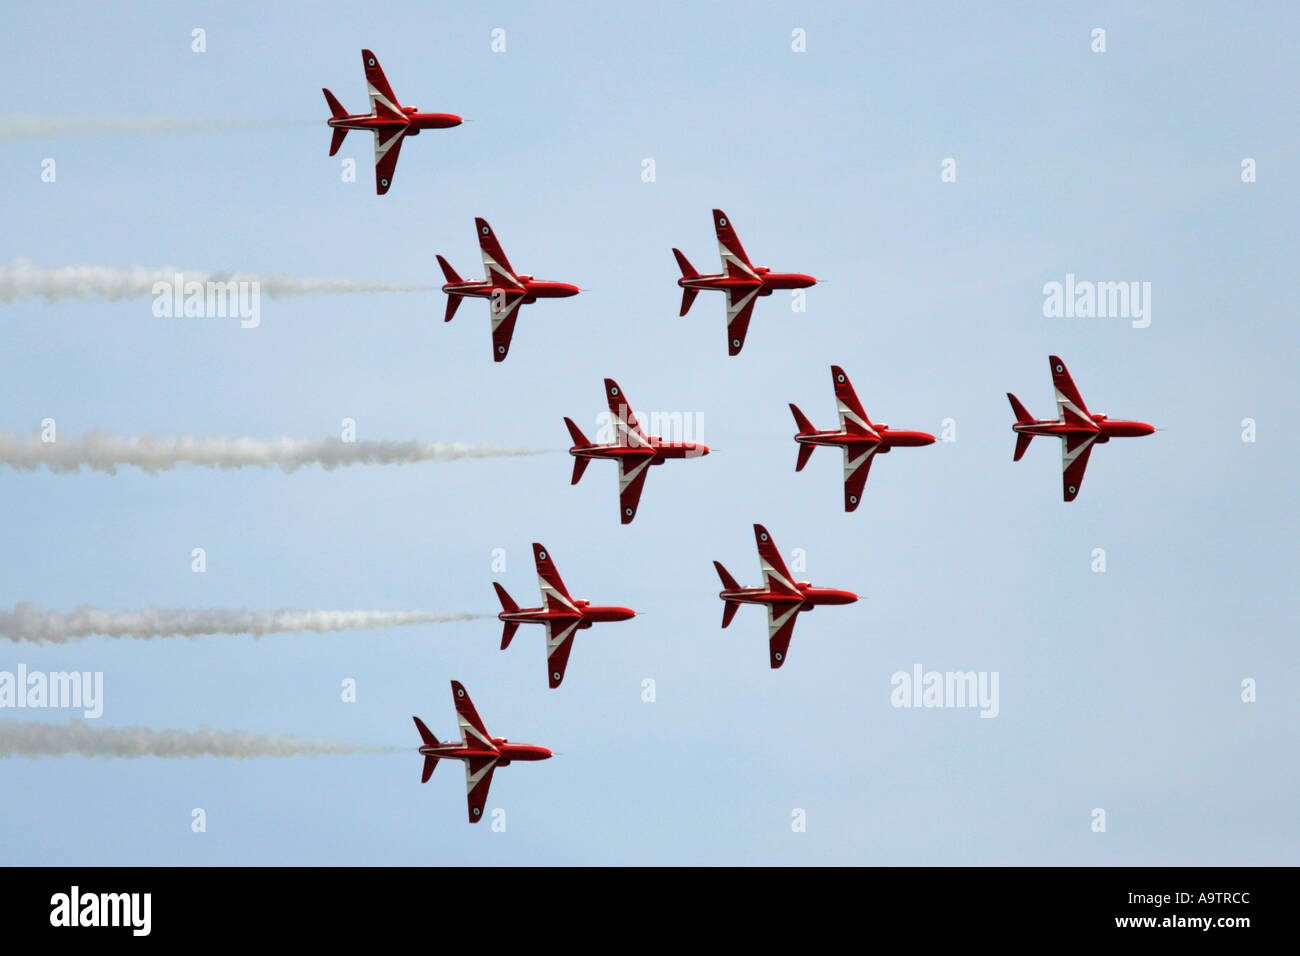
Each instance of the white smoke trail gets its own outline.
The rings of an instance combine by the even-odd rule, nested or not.
[[[114,474],[121,466],[134,466],[152,474],[188,465],[226,470],[247,467],[278,467],[287,474],[307,465],[319,465],[326,470],[357,464],[405,464],[546,454],[546,450],[460,443],[430,443],[414,441],[343,441],[339,439],[298,439],[285,437],[265,440],[248,437],[212,438],[193,437],[116,436],[93,432],[81,438],[43,442],[39,436],[0,433],[0,465],[19,470],[34,470],[44,465],[54,472],[76,472],[84,468]]]
[[[195,731],[150,729],[137,727],[113,728],[93,727],[85,723],[57,725],[34,722],[0,721],[0,757],[22,756],[31,757],[72,755],[134,758],[148,756],[171,758],[213,756],[240,759],[260,757],[285,757],[398,752],[404,748],[367,746],[334,741],[312,740],[285,735],[266,735],[204,729]]]
[[[155,297],[155,283],[165,283],[170,298],[179,278],[181,290],[194,281],[207,288],[207,283],[256,282],[259,293],[273,299],[286,296],[429,290],[433,286],[236,272],[213,272],[167,268],[138,267],[127,269],[89,265],[50,267],[35,266],[25,257],[0,265],[0,302],[10,302],[27,297],[42,297],[47,304],[66,298],[120,300]]]
[[[2,114],[0,118],[0,140],[46,139],[77,135],[161,134],[174,132],[263,128],[299,124],[307,121],[240,118],[155,116],[133,117],[123,116],[77,117],[73,116],[59,117],[22,114]]]
[[[317,632],[382,629],[413,625],[474,620],[485,616],[466,613],[437,613],[418,611],[394,611],[286,609],[253,611],[242,609],[147,609],[139,611],[110,611],[84,605],[66,613],[46,610],[27,602],[20,602],[10,611],[0,610],[0,636],[15,641],[65,643],[97,635],[116,638],[148,639],[178,636],[189,637],[216,634],[251,635],[255,638],[274,633]]]

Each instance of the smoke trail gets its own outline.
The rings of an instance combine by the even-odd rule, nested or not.
[[[285,735],[266,735],[204,729],[195,731],[150,729],[137,727],[115,728],[92,727],[85,723],[54,725],[36,722],[0,721],[0,757],[21,756],[33,757],[72,755],[134,758],[148,756],[171,758],[212,756],[241,759],[259,757],[285,757],[398,752],[404,748],[367,746],[334,741],[312,740]]]
[[[0,610],[0,637],[37,642],[64,643],[96,635],[118,638],[149,639],[176,636],[192,637],[215,634],[251,635],[255,638],[274,633],[313,632],[382,629],[413,625],[474,620],[485,616],[465,613],[435,613],[419,611],[354,611],[291,609],[252,611],[241,609],[147,609],[139,611],[111,611],[83,605],[66,613],[45,610],[27,602],[20,602],[10,611]]]
[[[248,437],[208,438],[189,436],[161,437],[146,436],[124,437],[93,432],[80,439],[62,439],[46,442],[38,436],[0,433],[0,465],[19,470],[34,470],[43,465],[55,472],[74,472],[84,468],[114,474],[121,466],[135,466],[150,474],[189,465],[227,470],[246,467],[278,467],[287,474],[307,465],[319,465],[326,470],[357,464],[405,464],[545,454],[547,450],[458,443],[430,443],[414,441],[363,441],[345,442],[340,439],[298,439],[285,437],[265,440]]]
[[[175,132],[262,128],[303,124],[309,121],[238,118],[154,116],[150,117],[47,117],[24,114],[0,114],[0,140],[48,139],[76,135],[158,134]]]
[[[11,302],[19,298],[40,296],[49,304],[69,297],[115,301],[136,298],[154,298],[156,282],[166,284],[166,296],[171,297],[179,279],[181,290],[189,283],[196,282],[207,288],[207,283],[256,282],[259,293],[271,298],[316,294],[346,294],[375,292],[428,290],[432,286],[235,272],[212,272],[166,268],[137,267],[128,269],[89,265],[50,267],[35,266],[27,258],[18,258],[6,264],[0,264],[0,302]]]

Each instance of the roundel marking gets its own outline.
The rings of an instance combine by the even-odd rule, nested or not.
[[[615,386],[610,388],[610,395],[616,397],[619,395],[619,390],[617,386]]]
[[[458,688],[456,693],[458,698],[462,698],[465,696],[465,692],[463,688]]]
[[[481,229],[482,235],[490,235],[490,230],[488,226],[484,225]]]
[[[740,348],[741,343],[738,338],[732,338],[732,344],[734,348]]]
[[[1068,486],[1068,491],[1073,494],[1077,493],[1077,486],[1073,485]]]
[[[561,679],[561,673],[557,670],[552,672],[552,678],[558,683]]]
[[[505,354],[506,349],[504,345],[498,345],[497,350],[498,354]]]
[[[369,57],[367,60],[367,65],[373,68],[376,64],[376,61],[374,57]]]
[[[481,807],[475,805],[471,811],[476,817],[481,815]]]
[[[768,534],[764,533],[760,533],[760,540],[764,542],[768,541]]]
[[[777,662],[783,660],[783,656],[781,652],[777,652],[774,654],[774,658]]]
[[[852,504],[858,504],[858,497],[855,495],[849,495],[849,502]]]
[[[547,561],[547,555],[544,550],[539,550],[537,556],[539,561]]]
[[[630,518],[634,513],[634,509],[629,506],[624,509],[625,514]]]
[[[845,380],[845,375],[841,373],[836,376],[836,381],[839,383],[843,383]]]
[[[386,187],[389,185],[389,178],[380,178],[380,185]]]
[[[727,227],[727,219],[724,217],[719,217],[718,224],[721,227]]]
[[[1053,367],[1058,374],[1063,372],[1064,368],[1062,364],[1058,363]]]

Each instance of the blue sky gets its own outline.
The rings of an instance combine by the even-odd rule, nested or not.
[[[1285,4],[1015,5],[844,9],[829,5],[380,4],[357,7],[50,3],[6,12],[2,114],[265,118],[266,128],[6,141],[0,153],[1,261],[222,269],[437,285],[436,252],[477,275],[474,216],[491,221],[516,269],[590,290],[525,309],[506,363],[491,363],[486,307],[472,301],[446,326],[439,292],[265,300],[258,330],[228,320],[155,319],[147,301],[1,304],[0,429],[28,432],[50,416],[64,433],[334,436],[349,417],[362,437],[554,447],[538,458],[296,472],[178,470],[161,476],[0,472],[5,508],[0,605],[308,607],[496,611],[490,580],[535,604],[530,541],[546,543],[573,594],[646,613],[580,634],[562,689],[547,691],[540,629],[526,627],[505,654],[493,620],[379,632],[1,646],[0,669],[103,670],[106,726],[214,727],[416,747],[413,713],[442,737],[455,728],[448,679],[464,681],[492,733],[556,749],[557,759],[498,771],[488,806],[507,810],[506,832],[466,825],[462,774],[453,764],[420,787],[416,754],[281,760],[5,759],[0,859],[12,863],[1292,864],[1297,863],[1294,471],[1296,186],[1295,9]],[[563,415],[594,429],[605,375],[617,378],[637,408],[697,414],[714,455],[654,470],[634,525],[618,526],[613,468],[596,462],[572,489]],[[746,607],[723,632],[712,559],[757,584],[752,522],[764,522],[784,552],[804,548],[812,582],[859,591],[865,600],[802,617],[785,668],[768,670],[762,611]],[[824,277],[798,314],[780,294],[759,303],[743,354],[726,357],[722,302],[707,292],[682,319],[671,246],[713,270],[712,207],[727,210],[755,263]],[[936,433],[952,417],[958,440],[895,453],[875,464],[861,508],[843,514],[838,455],[822,450],[796,475],[791,400],[823,428],[834,423],[829,364],[844,365],[873,419]],[[1061,502],[1058,449],[1042,439],[1014,466],[1006,390],[1050,415],[1049,352],[1063,356],[1091,408],[1165,429],[1096,450],[1078,501]],[[355,134],[331,160],[322,85],[353,111],[365,106],[360,48],[374,49],[402,102],[473,119],[406,143],[390,194],[374,196],[370,138]],[[922,667],[1000,673],[1000,715],[890,707],[891,674]],[[1066,277],[1152,283],[1152,322],[1043,318],[1043,287]],[[339,158],[356,157],[358,182],[341,182]],[[190,573],[191,548],[206,548],[208,573]],[[1258,183],[1241,183],[1242,158],[1257,160]],[[207,53],[190,52],[192,28],[207,30]],[[1244,678],[1258,681],[1258,703],[1239,700]],[[42,159],[57,160],[57,183],[40,182]],[[344,678],[358,681],[358,702],[339,701]],[[1107,573],[1090,571],[1093,548],[1107,549]],[[1107,30],[1107,52],[1090,51],[1092,28]],[[506,548],[507,572],[493,576],[492,549]],[[207,811],[207,833],[190,832],[194,807]],[[792,29],[807,30],[807,53],[791,52]],[[1245,417],[1258,421],[1258,442],[1240,441]],[[506,29],[506,53],[490,52],[492,29]],[[939,181],[946,157],[957,160],[957,183]],[[1107,833],[1090,830],[1095,807],[1107,810]]]

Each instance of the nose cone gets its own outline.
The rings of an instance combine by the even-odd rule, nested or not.
[[[627,620],[635,617],[637,613],[633,610],[628,608],[616,607],[610,609],[612,613],[612,620],[619,621]]]
[[[1153,434],[1156,430],[1155,426],[1141,422],[1141,435],[1148,435]]]
[[[834,598],[833,603],[838,604],[848,604],[855,603],[860,599],[855,593],[842,590],[836,590],[831,592]]]
[[[578,294],[581,290],[575,285],[564,283],[556,283],[559,297],[570,297]]]
[[[800,274],[795,274],[792,278],[798,283],[796,287],[799,288],[805,288],[813,286],[817,283],[817,280],[812,276]]]
[[[927,445],[935,443],[936,437],[928,433],[918,433],[918,436],[921,440],[921,445]]]

